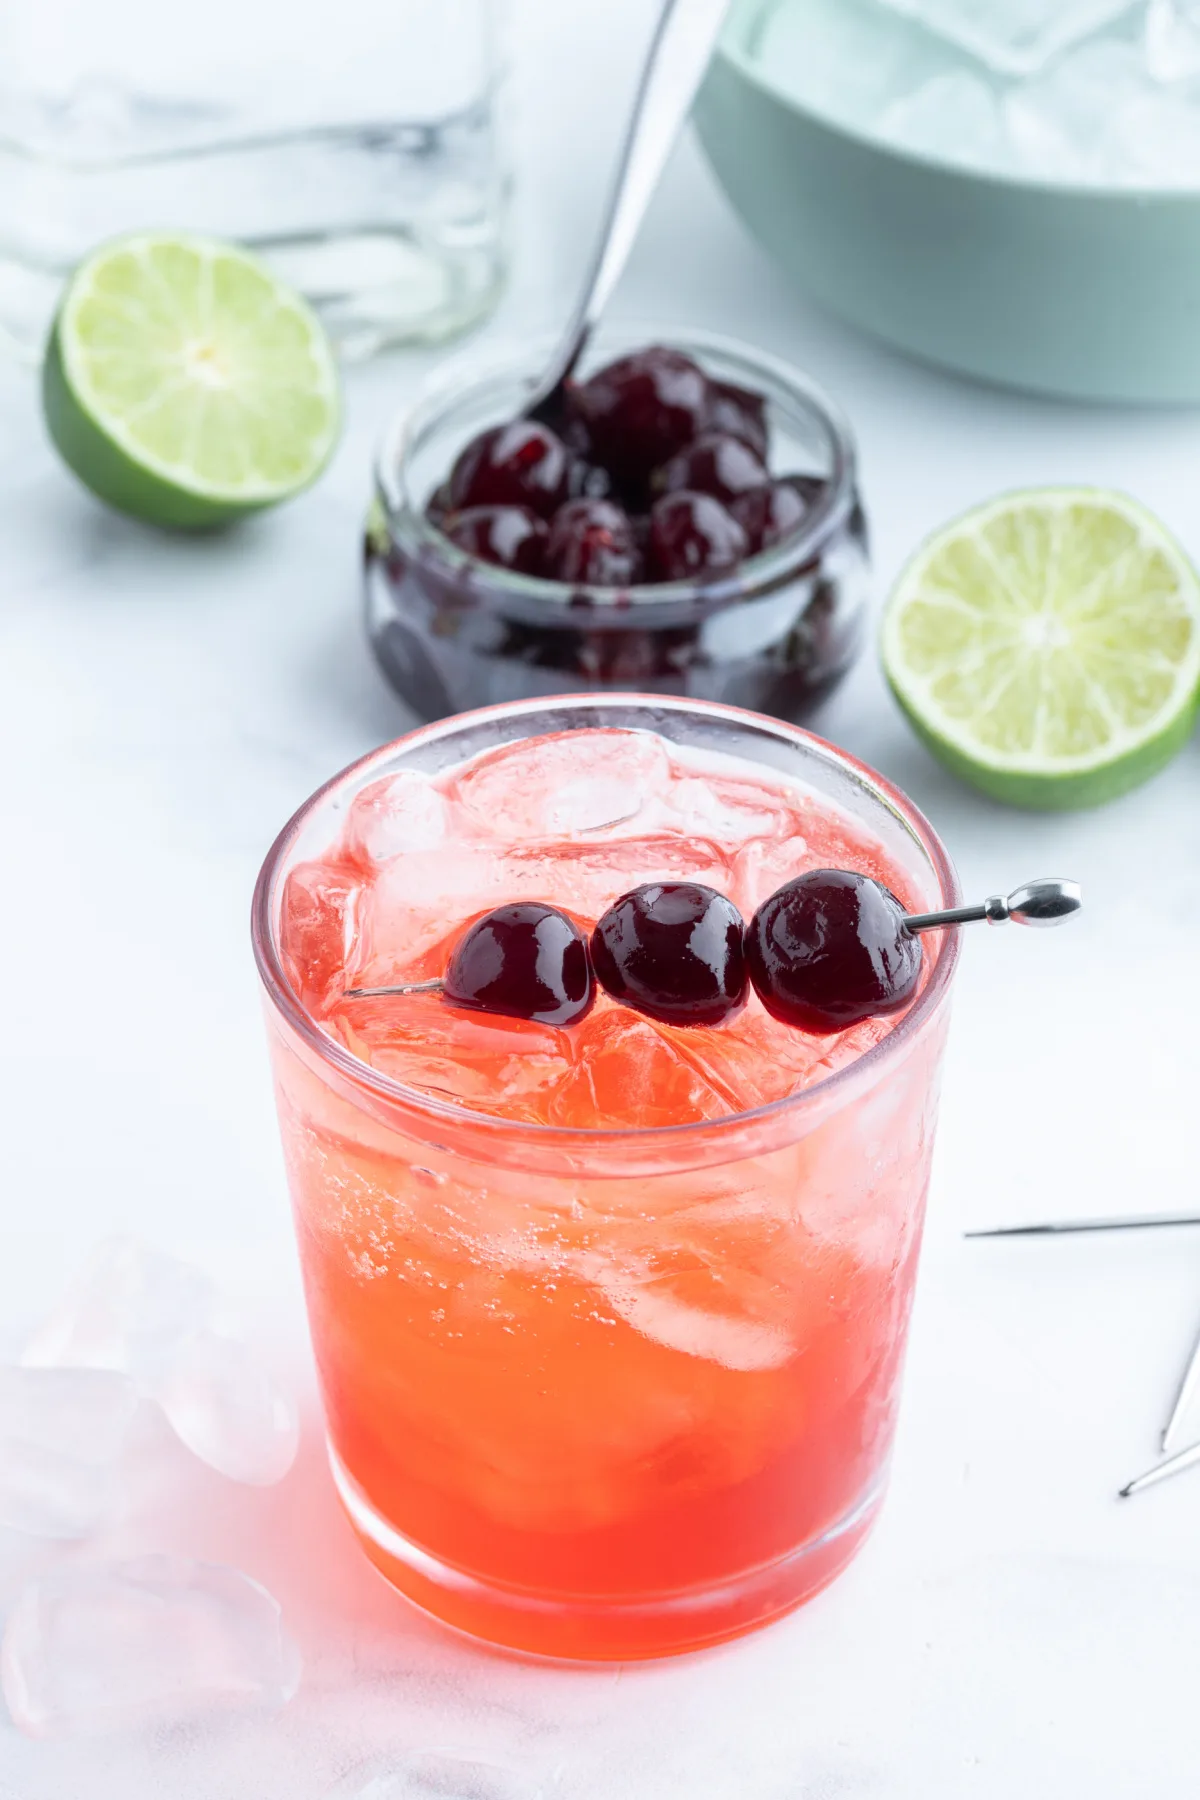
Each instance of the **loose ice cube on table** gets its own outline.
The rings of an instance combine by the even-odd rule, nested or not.
[[[541,1788],[502,1766],[438,1751],[411,1754],[396,1762],[356,1771],[337,1783],[324,1800],[540,1800]]]
[[[1135,0],[884,0],[885,5],[965,50],[993,71],[1008,75],[1032,74],[1074,44],[1082,41],[1132,9]]]
[[[135,1386],[126,1376],[114,1372],[85,1369],[50,1369],[0,1365],[0,1438],[32,1444],[49,1451],[68,1452],[80,1461],[99,1464],[114,1460],[120,1453],[137,1401]]]
[[[0,1367],[0,1525],[38,1536],[66,1538],[84,1537],[115,1516],[119,1495],[115,1466],[138,1400],[134,1385],[121,1374],[92,1370],[56,1370]]]
[[[231,1479],[264,1486],[281,1479],[295,1458],[298,1432],[294,1403],[278,1389],[253,1349],[236,1336],[219,1330],[220,1298],[215,1284],[199,1270],[127,1237],[102,1243],[58,1307],[28,1341],[21,1362],[32,1368],[112,1370],[124,1374],[141,1394],[158,1402],[181,1439],[195,1454]]]
[[[282,1479],[293,1463],[298,1448],[298,1422],[294,1403],[279,1391],[260,1362],[244,1343],[205,1328],[190,1338],[186,1351],[161,1377],[154,1394],[178,1436],[196,1456],[232,1480],[252,1485],[270,1485]]]
[[[112,1369],[128,1375],[142,1390],[151,1392],[163,1370],[177,1358],[181,1345],[210,1319],[218,1301],[214,1282],[197,1269],[127,1237],[114,1237],[99,1244],[56,1308],[28,1340],[21,1361],[31,1367]]]
[[[0,1440],[0,1526],[31,1536],[55,1539],[82,1539],[112,1521],[119,1511],[120,1491],[115,1466],[98,1466],[28,1444]]]
[[[185,1719],[208,1710],[279,1709],[295,1694],[300,1672],[299,1654],[283,1629],[279,1606],[263,1587],[237,1570],[176,1557],[150,1556],[135,1561],[75,1569],[49,1576],[24,1589],[9,1616],[0,1653],[0,1680],[14,1723],[28,1735],[44,1737]]]

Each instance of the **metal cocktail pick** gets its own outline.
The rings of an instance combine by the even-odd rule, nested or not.
[[[1198,1337],[1187,1366],[1180,1381],[1171,1413],[1161,1436],[1161,1448],[1165,1459],[1121,1489],[1120,1497],[1127,1498],[1200,1463],[1200,1444],[1194,1444],[1172,1455],[1167,1455],[1200,1384],[1200,1337]]]
[[[417,994],[441,992],[445,986],[442,978],[433,978],[419,982],[372,988],[354,988],[345,990],[343,997],[347,999],[358,999],[412,995]]]
[[[1161,1435],[1161,1448],[1165,1459],[1119,1489],[1120,1498],[1129,1498],[1200,1463],[1200,1442],[1168,1456],[1179,1428],[1200,1386],[1200,1339],[1199,1335],[1180,1381],[1170,1415]],[[1200,1225],[1200,1215],[1172,1214],[1145,1214],[1111,1218],[1053,1222],[971,1231],[964,1234],[967,1238],[991,1238],[1009,1236],[1032,1236]]]
[[[981,904],[925,914],[907,915],[904,920],[905,929],[914,934],[976,922],[1002,924],[1011,921],[1019,924],[1042,927],[1057,925],[1077,911],[1083,902],[1079,883],[1061,878],[1047,878],[1025,884],[1006,896],[991,896]],[[364,999],[440,992],[444,986],[442,980],[435,978],[419,982],[380,987],[346,989],[343,998]]]
[[[1200,1336],[1198,1336],[1189,1361],[1180,1382],[1172,1410],[1161,1436],[1161,1449],[1164,1455],[1170,1451],[1179,1425],[1187,1411],[1200,1383]]]
[[[1022,885],[1007,896],[991,896],[980,904],[926,914],[911,915],[905,918],[905,927],[913,934],[936,928],[979,922],[996,925],[1009,922],[1036,927],[1056,926],[1078,911],[1082,904],[1081,887],[1077,882],[1060,878],[1043,878]]]
[[[999,923],[1006,917],[1019,918],[1021,923],[1054,924],[1080,905],[1079,889],[1073,882],[1034,882],[1010,896],[1007,903],[989,899],[982,909],[961,909],[956,913],[907,920],[909,930],[920,930],[927,924],[959,922],[984,917]],[[1200,1442],[1168,1456],[1180,1425],[1200,1387],[1200,1340],[1198,1336],[1181,1379],[1169,1417],[1161,1435],[1161,1448],[1165,1459],[1121,1488],[1120,1497],[1129,1498],[1200,1463]],[[1027,1236],[1042,1236],[1200,1225],[1200,1214],[1145,1214],[1086,1219],[1049,1221],[968,1231],[963,1235],[973,1239]],[[1022,917],[1018,910],[1028,907],[1032,898],[1033,916]]]
[[[1145,1473],[1131,1481],[1119,1490],[1119,1498],[1129,1498],[1164,1480],[1170,1479],[1200,1462],[1200,1442],[1159,1463]]]
[[[1142,1214],[1023,1223],[1019,1225],[977,1229],[964,1232],[964,1237],[974,1239],[1060,1235],[1200,1225],[1200,1215],[1176,1213],[1164,1214],[1147,1213]]]

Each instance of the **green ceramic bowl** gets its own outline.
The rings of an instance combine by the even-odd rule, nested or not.
[[[696,106],[698,133],[715,173],[749,228],[797,283],[856,325],[922,359],[1003,385],[1098,401],[1200,403],[1200,194],[1088,189],[983,174],[892,148],[819,117],[778,88],[746,49],[764,0],[737,0]]]

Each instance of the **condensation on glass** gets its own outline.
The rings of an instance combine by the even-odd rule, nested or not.
[[[337,0],[211,0],[185,13],[150,0],[42,0],[5,8],[0,18],[0,323],[22,351],[36,357],[65,274],[106,237],[149,227],[199,231],[249,243],[314,301],[346,355],[365,355],[389,342],[441,340],[488,310],[504,275],[505,171],[498,138],[503,0]]]

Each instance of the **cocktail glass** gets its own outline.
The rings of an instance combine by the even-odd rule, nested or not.
[[[254,902],[254,943],[264,987],[279,1110],[336,1488],[368,1555],[399,1590],[446,1622],[511,1647],[559,1657],[621,1659],[683,1651],[742,1633],[796,1606],[830,1581],[857,1552],[884,1494],[921,1233],[956,940],[928,941],[925,983],[905,1015],[871,1031],[848,1059],[811,1042],[812,1067],[798,1093],[756,1105],[753,1038],[724,1078],[745,1083],[747,1109],[683,1123],[605,1130],[539,1123],[489,1090],[477,1109],[429,1084],[411,1087],[355,1055],[353,1029],[331,1034],[313,997],[350,986],[340,962],[355,928],[345,830],[357,795],[414,772],[442,777],[469,758],[551,734],[639,730],[686,758],[725,757],[761,792],[807,796],[807,866],[865,844],[908,904],[923,910],[957,903],[956,876],[933,830],[903,796],[854,759],[793,726],[726,707],[651,697],[608,696],[499,706],[422,728],[337,775],[286,826],[265,862]],[[616,850],[582,832],[565,866],[592,876]],[[580,737],[558,737],[558,783]],[[504,808],[487,822],[503,858]],[[537,797],[528,786],[510,795],[525,811]],[[715,1048],[691,1033],[693,1062]],[[404,905],[404,857],[391,892]],[[635,883],[615,869],[614,894]],[[670,1065],[672,1027],[659,1034]]]

